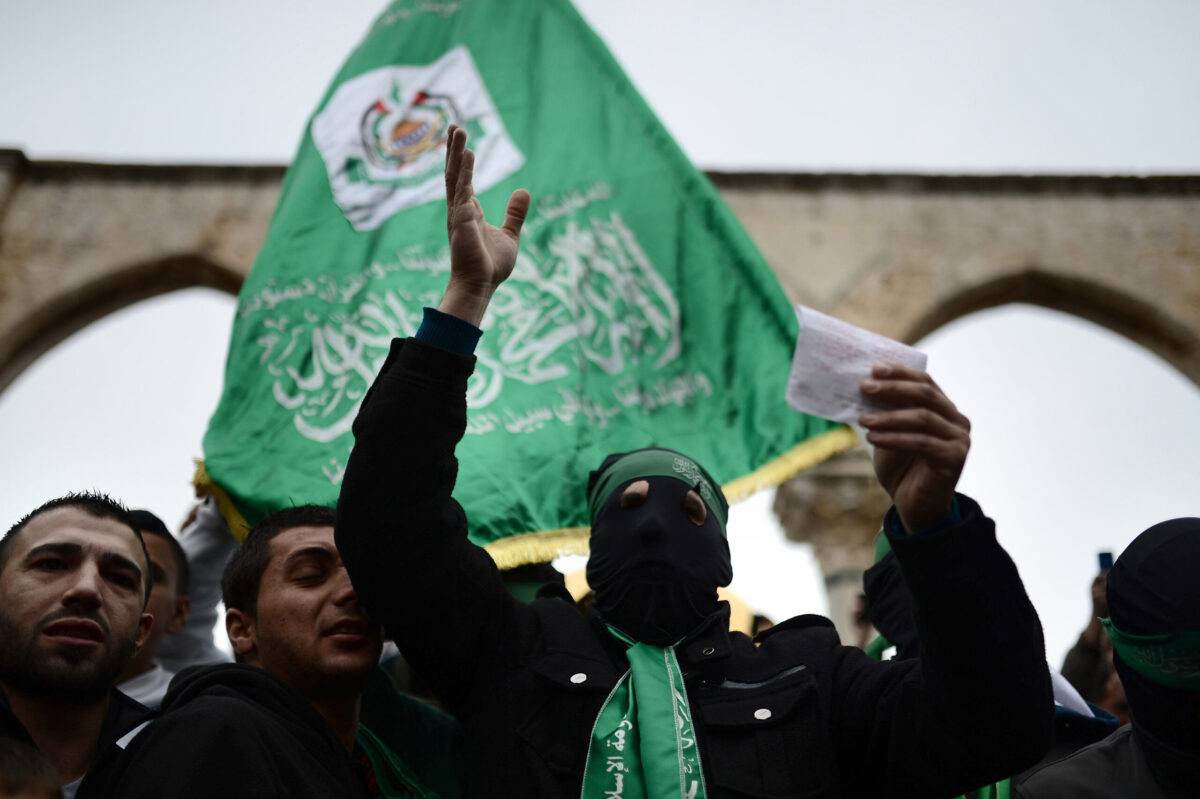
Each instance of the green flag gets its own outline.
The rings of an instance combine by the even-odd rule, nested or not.
[[[476,155],[475,188],[488,218],[498,218],[511,191],[526,187],[534,197],[516,268],[492,300],[468,393],[469,419],[455,495],[471,519],[471,534],[504,568],[586,550],[586,476],[607,453],[654,445],[680,450],[706,465],[734,501],[847,447],[854,439],[845,428],[791,411],[783,398],[798,322],[766,263],[705,177],[693,167],[568,0],[512,0],[508,2],[400,0],[385,11],[339,72],[311,119],[286,179],[266,241],[240,294],[223,394],[206,435],[198,482],[215,492],[238,532],[272,509],[303,502],[334,504],[352,442],[351,423],[394,338],[414,334],[424,305],[436,306],[449,275],[443,172],[446,127],[453,122],[468,129]]]

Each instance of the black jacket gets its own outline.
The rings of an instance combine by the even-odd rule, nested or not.
[[[122,757],[123,749],[128,743],[127,736],[154,717],[154,712],[113,687],[110,693],[110,699],[97,739],[96,754],[76,794],[76,799],[86,799],[93,796],[104,796],[103,787],[110,779]],[[32,746],[36,746],[21,722],[13,713],[5,693],[0,689],[0,737],[14,738]]]
[[[962,523],[939,534],[898,539],[893,544],[913,596],[923,647],[922,661],[883,665],[840,643],[829,620],[808,615],[783,622],[753,641],[727,629],[721,614],[677,648],[696,724],[710,797],[910,796],[934,799],[1003,778],[1035,762],[1049,745],[1052,701],[1040,626],[1012,563],[995,541],[993,525],[970,499],[960,497]],[[607,695],[627,666],[621,645],[567,601],[544,597],[526,605],[510,598],[490,557],[466,539],[467,519],[451,495],[458,467],[453,452],[466,427],[465,391],[475,360],[411,340],[396,341],[354,424],[356,442],[344,479],[338,510],[337,543],[362,603],[385,627],[417,670],[465,727],[469,797],[578,797],[592,724]]]
[[[1073,799],[1108,799],[1112,797],[1128,797],[1132,799],[1194,799],[1200,786],[1193,784],[1176,788],[1165,787],[1156,777],[1130,725],[1126,725],[1099,742],[1078,751],[1066,758],[1035,771],[1017,787],[1014,796],[1020,799],[1057,799],[1064,796]]]
[[[889,553],[864,573],[864,591],[866,596],[869,618],[873,625],[896,649],[895,661],[919,657],[921,644],[913,614],[913,602],[894,554]],[[1054,714],[1053,743],[1039,762],[1013,778],[1013,782],[1017,782],[1041,766],[1063,759],[1078,750],[1104,739],[1116,730],[1119,724],[1114,716],[1095,706],[1090,707],[1094,715],[1089,717],[1056,705]]]
[[[160,707],[161,716],[130,743],[118,777],[107,787],[106,795],[126,799],[159,799],[169,797],[194,797],[198,799],[268,799],[272,797],[368,797],[359,768],[325,721],[300,694],[261,669],[238,663],[188,668],[176,675]]]

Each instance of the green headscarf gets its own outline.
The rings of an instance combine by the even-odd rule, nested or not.
[[[1110,636],[1115,650],[1129,667],[1149,680],[1167,687],[1190,691],[1200,691],[1200,631],[1185,631],[1169,633],[1137,635],[1124,632],[1117,628],[1109,617],[1100,620]]]
[[[676,451],[660,448],[647,448],[620,455],[602,468],[588,491],[589,516],[593,523],[600,509],[619,486],[636,479],[660,476],[674,478],[696,489],[710,511],[717,519],[723,533],[726,529],[729,507],[719,485],[706,470],[690,458]]]

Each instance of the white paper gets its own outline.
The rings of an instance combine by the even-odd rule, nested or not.
[[[859,391],[861,382],[869,378],[873,366],[880,363],[896,363],[921,370],[925,370],[927,355],[917,349],[849,324],[799,304],[796,309],[801,324],[787,391],[787,401],[795,410],[846,424],[856,424],[859,416],[871,410],[880,410],[889,407],[871,401]]]

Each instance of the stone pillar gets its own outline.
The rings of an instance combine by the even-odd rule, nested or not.
[[[774,510],[790,540],[812,544],[825,579],[830,615],[844,643],[861,645],[869,634],[856,625],[855,617],[862,588],[862,572],[873,563],[873,540],[880,529],[883,515],[890,505],[890,499],[876,480],[868,449],[858,447],[807,471],[781,486],[776,495]]]

